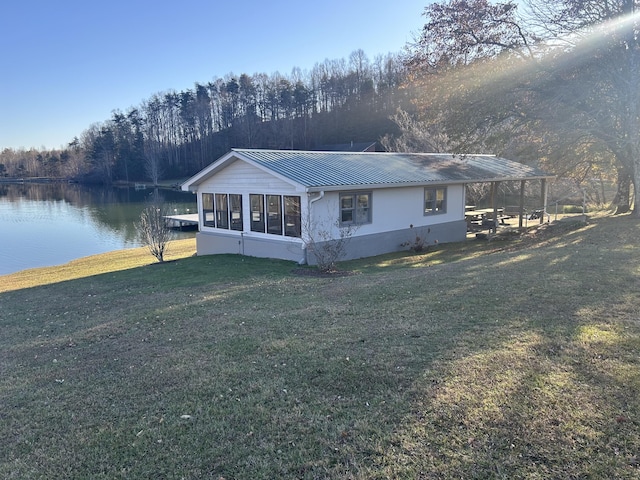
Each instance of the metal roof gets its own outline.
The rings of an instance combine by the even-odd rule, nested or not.
[[[233,158],[242,159],[274,173],[283,178],[301,185],[309,191],[326,190],[336,190],[348,187],[377,188],[426,184],[446,184],[514,180],[528,180],[554,177],[535,168],[510,160],[490,155],[470,155],[413,153],[357,152],[233,149],[232,151],[183,184],[186,189],[195,185],[214,173],[225,163]]]
[[[331,151],[354,152],[365,152],[386,151],[380,147],[377,142],[361,142],[357,143],[351,142],[352,143],[338,144],[330,144],[318,146],[314,151]]]

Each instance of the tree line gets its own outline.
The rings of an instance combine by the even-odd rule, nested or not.
[[[90,126],[61,151],[16,151],[8,149],[0,154],[0,175],[65,177],[86,181],[109,183],[120,181],[150,181],[157,184],[162,178],[178,178],[193,174],[234,147],[288,149],[313,149],[327,144],[374,141],[398,129],[390,118],[397,108],[407,107],[409,101],[404,88],[408,70],[401,54],[390,54],[370,60],[362,50],[356,50],[347,59],[329,60],[316,64],[309,73],[294,67],[290,75],[275,74],[229,74],[206,83],[196,83],[192,89],[157,93],[125,112],[113,110],[111,118]]]

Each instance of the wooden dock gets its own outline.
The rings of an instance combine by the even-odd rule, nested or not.
[[[166,221],[169,228],[179,230],[193,230],[198,228],[199,220],[199,216],[198,213],[194,214],[168,215],[164,217]]]

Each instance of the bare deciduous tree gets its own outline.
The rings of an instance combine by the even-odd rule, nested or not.
[[[158,185],[159,181],[163,174],[163,170],[160,159],[161,155],[160,147],[158,143],[152,140],[145,142],[144,152],[145,162],[145,172],[154,185]]]
[[[140,218],[136,225],[138,231],[141,236],[143,244],[147,246],[151,254],[160,262],[164,262],[164,256],[168,243],[171,239],[172,233],[166,222],[166,217],[169,213],[169,209],[164,202],[156,197],[153,201],[148,204],[141,213]]]
[[[591,179],[600,173],[617,176],[618,186],[615,205],[619,213],[630,209],[630,186],[640,189],[640,83],[637,73],[640,66],[640,39],[638,35],[640,0],[622,0],[611,2],[596,0],[536,0],[493,2],[489,0],[445,0],[431,4],[424,10],[427,21],[410,60],[415,78],[429,72],[430,87],[435,78],[443,78],[444,90],[428,90],[420,108],[428,114],[433,110],[446,113],[445,131],[451,139],[463,145],[480,138],[497,153],[515,145],[514,138],[520,135],[520,146],[526,140],[530,147],[520,148],[520,158],[544,162],[560,175],[569,173],[575,178]],[[634,195],[634,210],[640,216],[640,195]],[[522,3],[527,7],[523,14],[517,12]]]
[[[332,223],[328,221],[311,222],[309,219],[303,226],[303,230],[302,235],[307,251],[312,254],[319,270],[323,272],[335,272],[337,269],[337,263],[344,258],[347,246],[351,238],[357,230],[358,226],[356,225],[341,226],[338,220]],[[338,232],[337,238],[334,233]]]
[[[433,153],[454,151],[446,134],[442,129],[438,119],[428,119],[419,120],[413,117],[405,110],[399,109],[391,119],[398,127],[401,135],[397,136],[387,134],[380,141],[386,151],[395,152],[426,152]]]

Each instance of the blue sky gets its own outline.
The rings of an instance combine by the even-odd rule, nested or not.
[[[290,74],[294,66],[309,71],[315,63],[329,59],[348,58],[352,51],[362,49],[372,61],[376,55],[399,51],[417,36],[424,21],[422,14],[429,0],[323,0],[314,2],[301,0],[185,0],[171,2],[164,0],[113,0],[102,2],[83,0],[20,0],[5,2],[0,9],[0,48],[2,63],[0,78],[0,148],[58,148],[65,145],[93,123],[108,120],[113,110],[125,111],[158,92],[189,89],[197,82],[203,83],[232,72],[252,74],[257,72]]]

